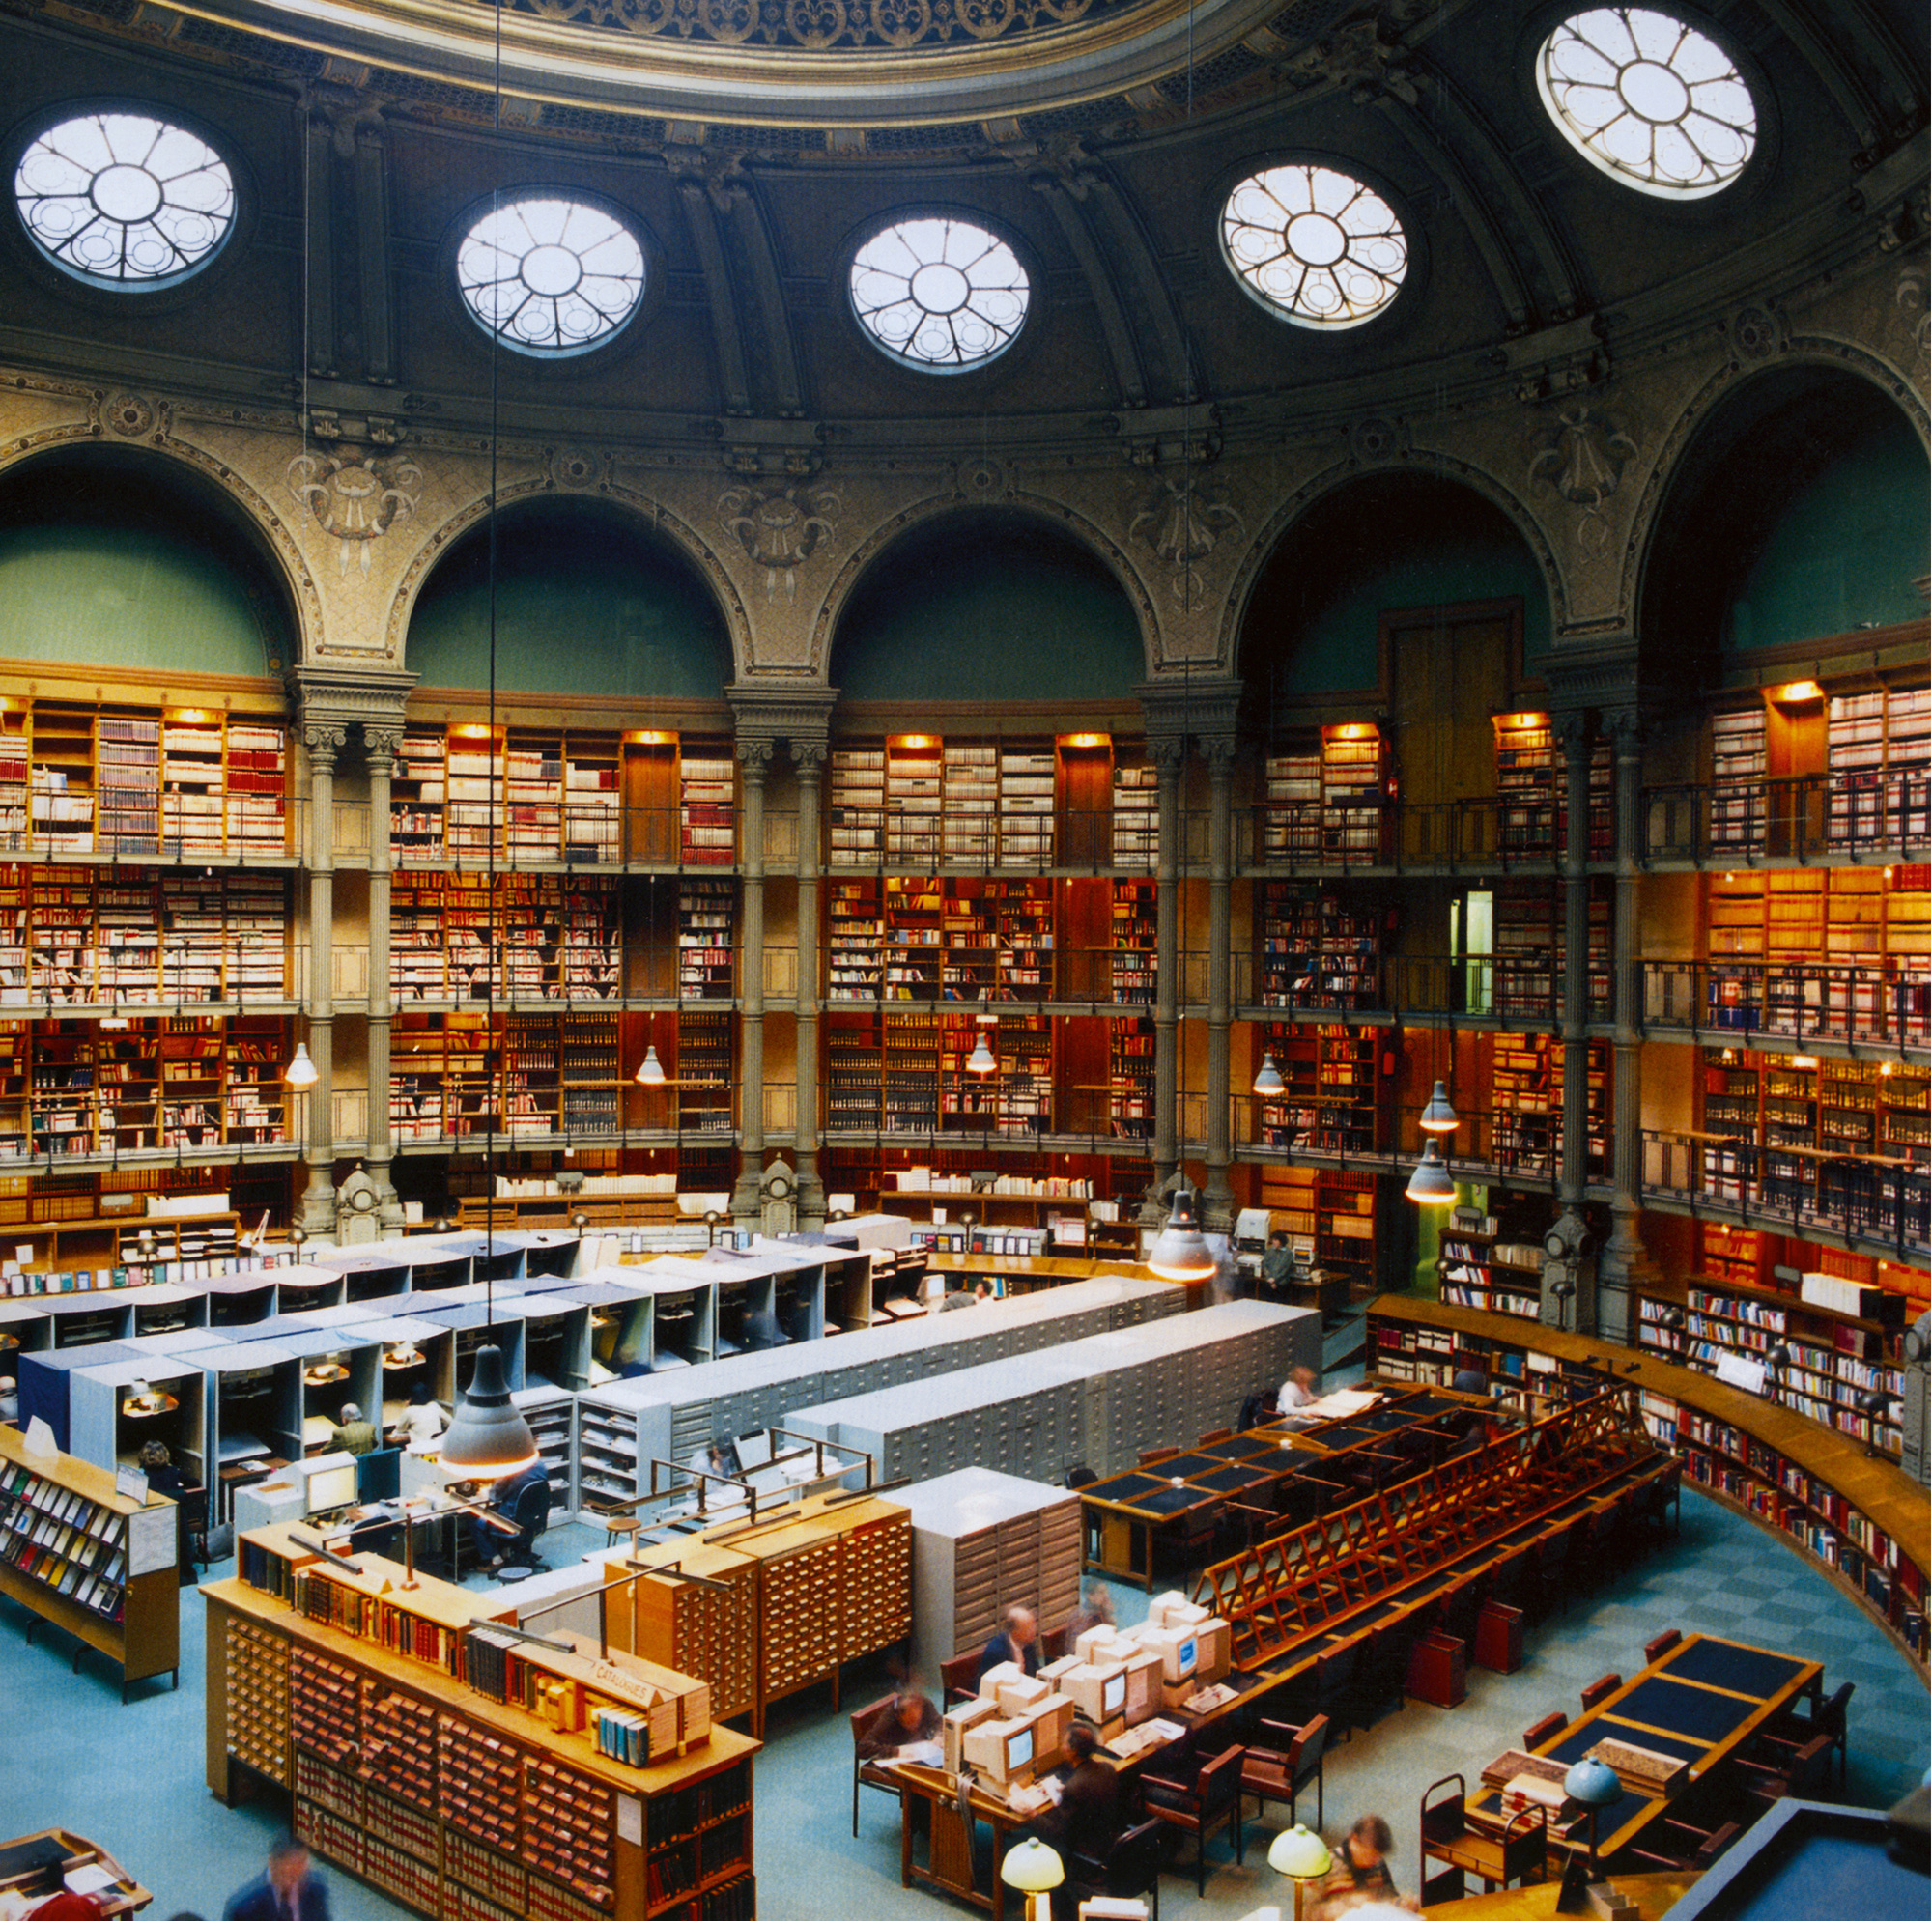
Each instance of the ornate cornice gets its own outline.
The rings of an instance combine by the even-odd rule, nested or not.
[[[407,697],[418,679],[416,674],[363,666],[326,667],[298,666],[285,677],[301,724],[341,729],[354,724],[400,730]]]
[[[838,698],[836,690],[813,687],[762,686],[737,682],[725,689],[725,696],[731,707],[741,754],[753,742],[790,742],[795,752],[801,744],[823,743],[829,739],[831,717]]]

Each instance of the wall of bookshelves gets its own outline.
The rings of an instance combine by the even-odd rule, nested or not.
[[[622,1132],[629,1078],[624,1074],[618,1015],[576,1012],[487,1014],[458,1011],[440,1015],[405,1013],[396,1020],[391,1041],[391,1127],[398,1142],[460,1139],[498,1132],[512,1136]]]
[[[1330,888],[1313,889],[1297,882],[1262,881],[1256,912],[1259,1004],[1267,1007],[1302,1006],[1354,1011],[1384,1005],[1381,968],[1387,911],[1373,901]]]
[[[1928,781],[1932,781],[1932,688],[1881,689],[1831,697],[1827,710],[1828,837],[1833,846],[1852,849],[1886,840],[1924,840],[1932,831],[1927,803]]]
[[[1306,1261],[1356,1284],[1372,1283],[1376,1269],[1375,1175],[1325,1169],[1265,1165],[1257,1170],[1257,1204],[1270,1211],[1273,1227],[1288,1232],[1293,1249]]]
[[[1271,749],[1264,762],[1261,859],[1269,864],[1372,865],[1386,858],[1389,777],[1387,744],[1375,722],[1350,722],[1294,731]]]
[[[1272,1056],[1285,1085],[1281,1097],[1260,1101],[1257,1114],[1262,1146],[1323,1155],[1367,1154],[1385,1147],[1386,1077],[1381,1073],[1382,1037],[1378,1030],[1353,1028],[1338,1023],[1293,1023],[1274,1021],[1263,1024],[1258,1035],[1262,1054]]]
[[[476,864],[492,856],[518,864],[729,865],[735,857],[735,767],[726,742],[676,734],[540,728],[415,722],[405,730],[391,785],[391,850],[399,862],[436,866]]]
[[[0,863],[0,1007],[286,1003],[292,1000],[290,883],[287,875],[214,871],[190,873]]]
[[[1505,1018],[1555,1023],[1562,1015],[1564,930],[1565,907],[1561,890],[1543,881],[1505,878],[1493,890],[1493,960],[1488,1010]],[[1613,934],[1613,883],[1595,878],[1588,883],[1586,1019],[1607,1020],[1612,1012],[1611,946]]]
[[[99,706],[34,699],[11,701],[0,715],[0,849],[58,856],[102,853],[122,856],[281,859],[290,855],[286,728],[273,717],[208,709]]]
[[[1044,1015],[1009,1011],[995,1022],[955,1014],[840,1013],[828,1015],[825,1027],[826,1124],[828,1132],[869,1131],[958,1132],[1025,1137],[1054,1130],[1057,1025]],[[993,1072],[977,1075],[966,1064],[982,1033],[995,1059]]]
[[[1539,1318],[1544,1253],[1540,1243],[1502,1238],[1500,1218],[1477,1208],[1454,1206],[1440,1233],[1437,1268],[1439,1299],[1448,1304],[1531,1320]]]
[[[1494,717],[1495,748],[1496,848],[1502,859],[1553,858],[1564,850],[1567,838],[1568,792],[1563,751],[1546,713],[1517,712]],[[1614,844],[1614,760],[1609,742],[1594,741],[1589,764],[1587,858],[1594,861],[1608,859]]]
[[[1492,1159],[1504,1171],[1554,1178],[1560,1170],[1565,1044],[1546,1034],[1497,1033],[1492,1043],[1490,1103],[1492,1118]],[[1611,1125],[1610,1051],[1607,1042],[1587,1041],[1586,1100],[1587,1180],[1602,1181],[1608,1179]]]

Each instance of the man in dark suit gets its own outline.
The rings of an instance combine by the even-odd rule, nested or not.
[[[265,1874],[232,1896],[224,1910],[223,1921],[331,1921],[326,1883],[311,1871],[309,1849],[291,1835],[283,1834],[270,1847]]]
[[[1074,1765],[1062,1783],[1059,1804],[1043,1812],[1032,1824],[1034,1831],[1065,1856],[1077,1855],[1103,1863],[1120,1830],[1118,1779],[1113,1768],[1097,1758],[1098,1737],[1093,1728],[1081,1722],[1070,1730],[1065,1743]]]
[[[990,1640],[980,1657],[979,1672],[980,1679],[992,1668],[1006,1662],[1015,1663],[1028,1676],[1037,1675],[1039,1665],[1037,1620],[1032,1610],[1021,1604],[1008,1608],[1005,1629]]]

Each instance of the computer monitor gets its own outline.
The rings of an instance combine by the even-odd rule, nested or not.
[[[310,1472],[307,1478],[307,1510],[311,1514],[355,1505],[358,1497],[357,1463],[353,1456],[339,1463],[331,1463]]]
[[[1123,1671],[1107,1677],[1103,1681],[1101,1691],[1101,1713],[1098,1718],[1103,1721],[1112,1719],[1125,1711],[1127,1693],[1127,1674]]]
[[[1009,1781],[1032,1766],[1035,1754],[1035,1729],[1029,1725],[1007,1737],[1004,1763],[1006,1775]]]
[[[1194,1674],[1198,1661],[1198,1642],[1191,1638],[1179,1645],[1176,1653],[1176,1665],[1179,1671],[1177,1679],[1183,1679]]]

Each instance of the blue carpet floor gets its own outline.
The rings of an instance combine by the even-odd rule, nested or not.
[[[1415,1811],[1421,1790],[1442,1773],[1474,1770],[1550,1708],[1576,1709],[1577,1689],[1604,1672],[1642,1666],[1641,1643],[1667,1625],[1722,1634],[1823,1659],[1829,1685],[1854,1680],[1849,1800],[1883,1807],[1918,1781],[1928,1763],[1927,1695],[1909,1662],[1828,1579],[1760,1529],[1694,1494],[1686,1494],[1681,1541],[1606,1583],[1531,1637],[1527,1665],[1511,1678],[1472,1671],[1468,1702],[1451,1712],[1412,1704],[1334,1751],[1327,1771],[1326,1824],[1333,1835],[1362,1811],[1382,1811],[1396,1827],[1398,1878],[1414,1886]],[[190,1590],[183,1595],[183,1686],[147,1681],[125,1709],[107,1669],[90,1653],[75,1676],[57,1635],[25,1642],[26,1614],[0,1601],[0,1836],[63,1824],[102,1843],[156,1893],[154,1921],[186,1910],[214,1917],[230,1892],[257,1872],[277,1813],[265,1805],[224,1810],[203,1785],[203,1605]],[[859,1839],[850,1836],[848,1721],[821,1688],[776,1710],[756,1771],[756,1859],[761,1921],[930,1921],[967,1909],[898,1884],[897,1810],[881,1794],[863,1795]],[[1168,1921],[1238,1916],[1284,1892],[1264,1864],[1273,1822],[1251,1822],[1245,1868],[1225,1842],[1210,1843],[1207,1900],[1196,1900],[1191,1869],[1163,1879],[1162,1912]],[[389,1921],[405,1912],[339,1872],[329,1872],[337,1921]],[[568,1528],[546,1540],[553,1562],[602,1544],[602,1532]],[[845,1709],[884,1691],[883,1671],[847,1676]],[[1146,1596],[1116,1589],[1123,1624],[1145,1614]]]

